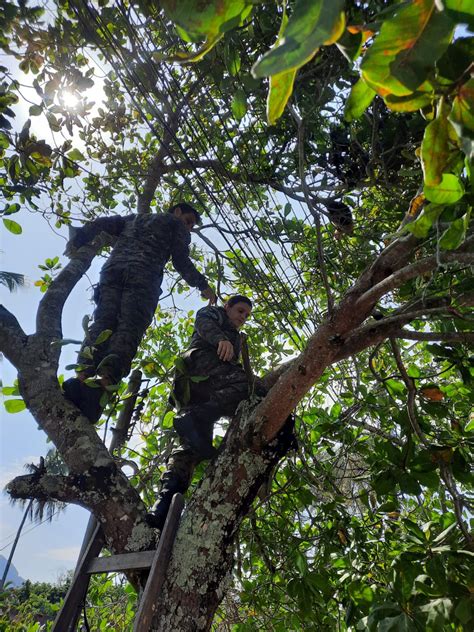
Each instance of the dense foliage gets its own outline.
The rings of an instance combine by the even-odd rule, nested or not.
[[[413,265],[435,256],[435,264],[408,277],[381,295],[377,309],[365,324],[375,341],[330,365],[296,408],[299,448],[282,461],[252,507],[238,535],[233,583],[214,620],[215,630],[431,630],[469,630],[472,623],[472,450],[474,446],[472,328],[472,142],[474,137],[473,10],[468,0],[357,1],[233,2],[80,2],[57,0],[44,9],[29,3],[4,2],[0,10],[4,25],[0,45],[9,56],[0,96],[0,184],[6,200],[2,210],[3,226],[20,237],[26,209],[42,214],[58,228],[104,214],[155,211],[184,197],[206,211],[193,256],[222,294],[247,292],[257,303],[248,331],[254,371],[262,373],[295,356],[391,240],[411,234],[418,238]],[[188,306],[189,289],[170,269],[168,295],[159,308],[135,362],[145,375],[133,426],[134,440],[120,456],[139,465],[131,480],[149,505],[174,439],[168,395],[175,359],[191,333],[194,313]],[[40,265],[39,289],[45,292],[61,269],[57,252]],[[12,385],[6,404],[11,413],[25,405]],[[114,420],[124,404],[119,397],[108,412]],[[392,322],[396,327],[379,340],[376,333]],[[29,118],[21,118],[19,106],[29,102]],[[36,119],[51,130],[42,137]],[[347,210],[342,222],[337,201]],[[103,104],[93,104],[103,90]]]

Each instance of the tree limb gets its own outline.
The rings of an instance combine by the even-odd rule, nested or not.
[[[467,344],[474,344],[474,332],[421,332],[403,329],[398,330],[400,331],[394,333],[394,337],[410,340],[421,341],[428,341],[459,342]]]
[[[23,351],[28,337],[21,327],[18,321],[14,315],[2,305],[0,305],[0,350],[11,363],[17,368],[21,362]]]

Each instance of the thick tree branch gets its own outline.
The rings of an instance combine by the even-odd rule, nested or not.
[[[15,316],[2,305],[0,305],[0,350],[11,363],[17,368],[21,362],[23,351],[28,337],[21,327]]]
[[[62,502],[80,504],[89,508],[87,504],[78,502],[81,494],[85,500],[87,497],[87,492],[78,490],[76,477],[45,474],[39,477],[37,474],[29,474],[16,477],[6,485],[5,491],[14,499],[31,499],[47,501],[52,500],[57,500]]]
[[[469,253],[462,250],[458,250],[450,252],[446,252],[439,255],[434,255],[412,264],[399,269],[395,272],[378,283],[373,287],[362,295],[359,300],[360,304],[374,303],[387,293],[411,279],[429,272],[438,267],[439,263],[455,263],[469,265],[474,263],[474,253]]]
[[[52,282],[39,305],[36,319],[37,333],[48,337],[52,340],[62,338],[62,311],[66,300],[75,286],[89,268],[94,258],[100,250],[114,242],[113,237],[104,232],[95,238],[92,244],[83,246],[71,253],[69,262]]]

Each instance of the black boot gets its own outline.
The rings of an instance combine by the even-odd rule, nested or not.
[[[70,378],[63,383],[62,387],[66,398],[77,406],[83,415],[87,417],[94,425],[100,418],[103,408],[100,404],[101,397],[105,391],[102,387],[95,387],[89,386],[77,378]]]
[[[145,518],[148,525],[161,531],[163,529],[166,519],[174,494],[181,490],[173,488],[163,488],[159,494],[157,500],[146,515]]]
[[[220,417],[214,404],[208,403],[195,407],[190,411],[180,416],[175,417],[173,424],[176,431],[180,437],[192,450],[197,456],[203,459],[210,459],[214,457],[217,451],[212,444],[212,427],[210,433],[208,426]]]

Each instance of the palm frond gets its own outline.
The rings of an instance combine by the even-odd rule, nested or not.
[[[19,287],[24,286],[25,282],[25,277],[23,274],[12,272],[0,271],[0,284],[7,286],[10,292],[14,291]]]

